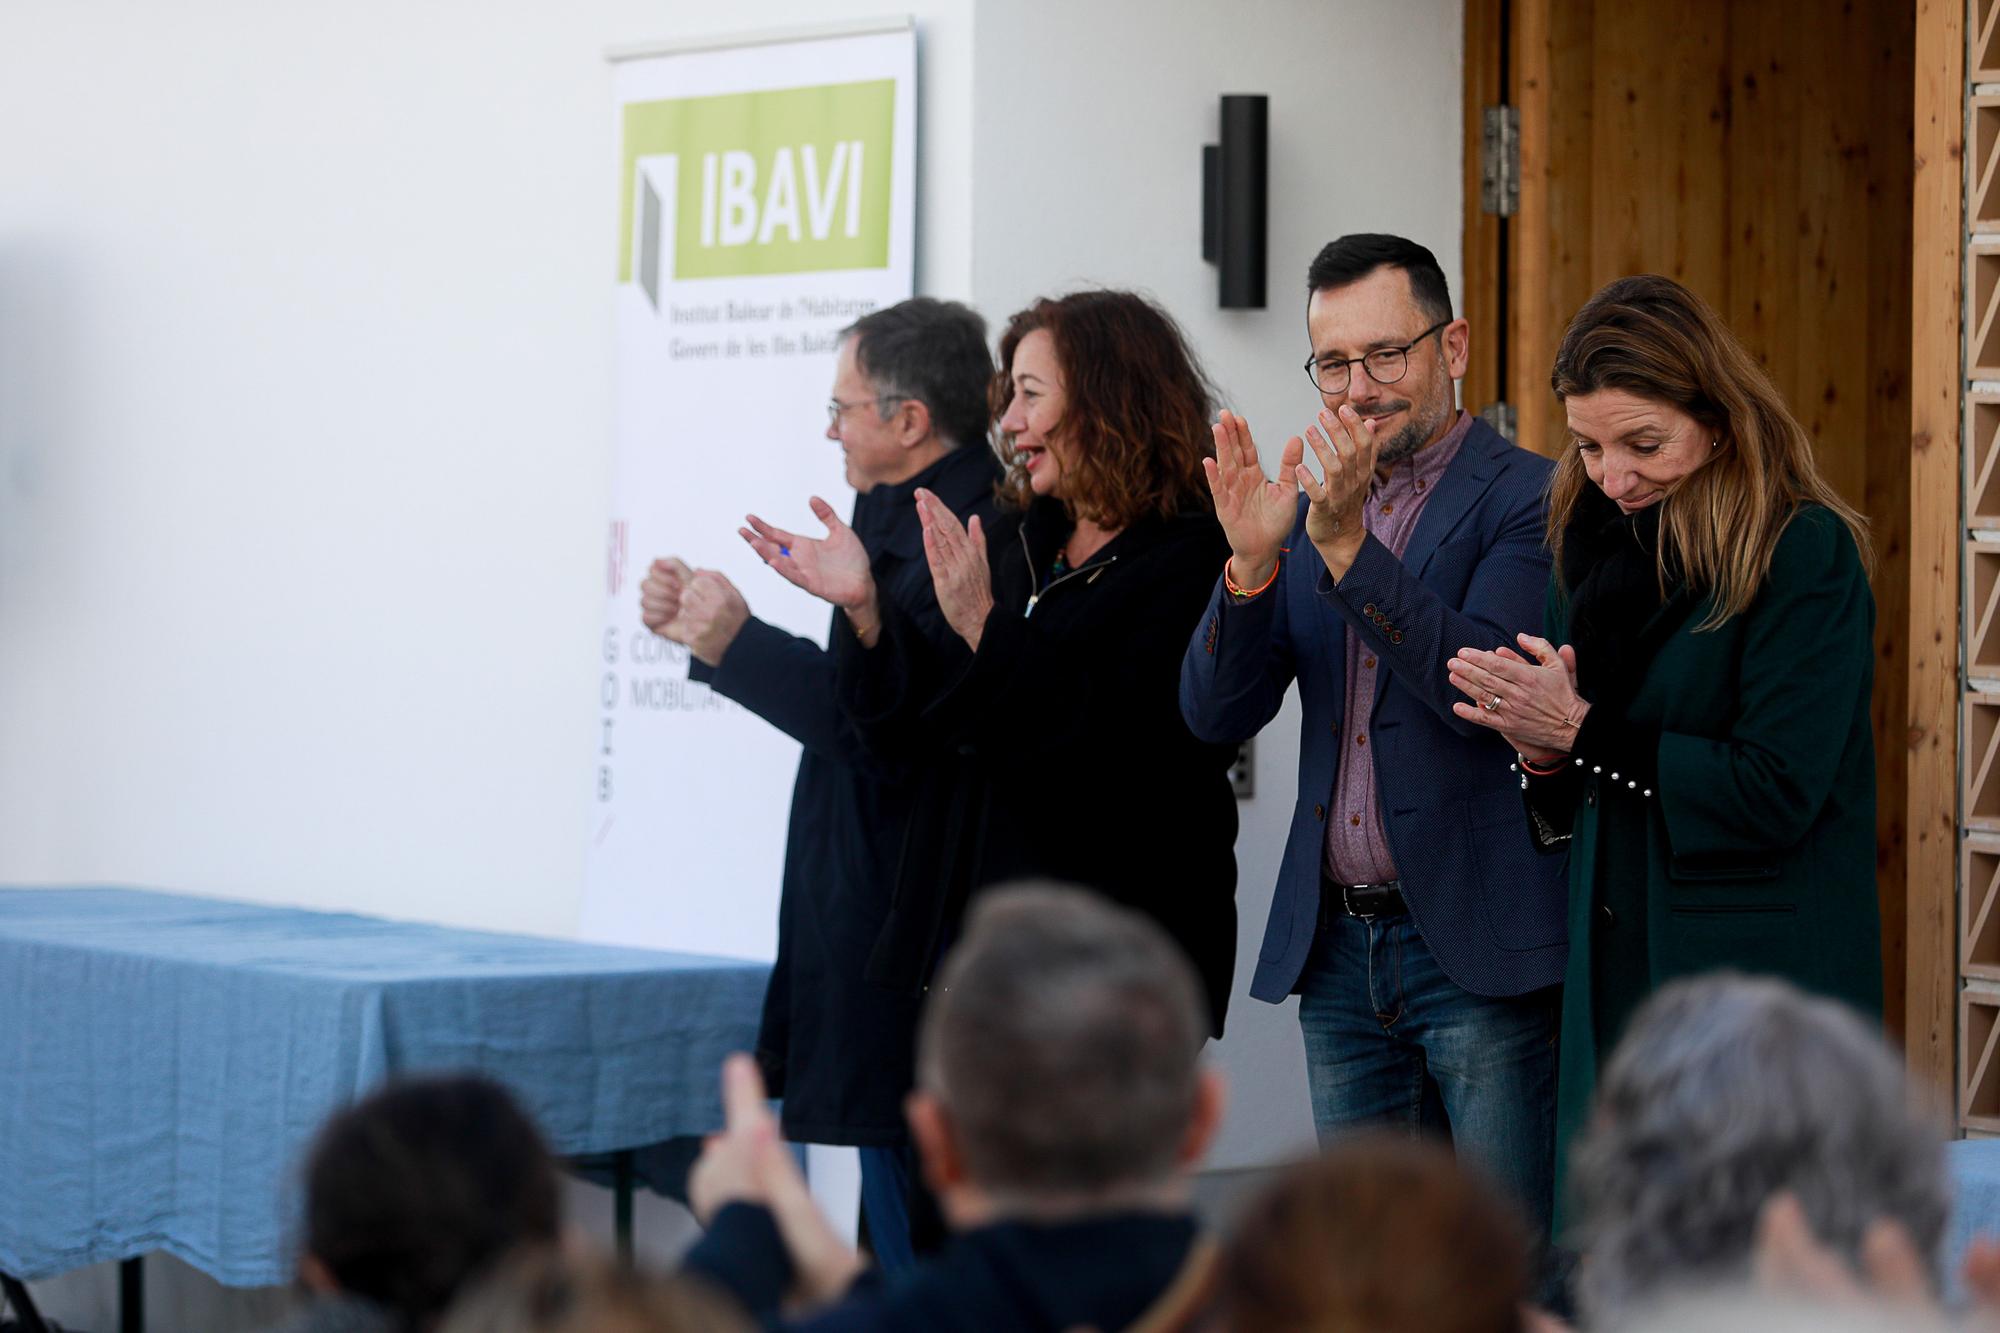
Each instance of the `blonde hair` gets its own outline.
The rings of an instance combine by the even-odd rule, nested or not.
[[[1805,503],[1823,505],[1849,529],[1865,568],[1873,569],[1866,519],[1837,493],[1817,467],[1811,440],[1786,406],[1775,385],[1713,309],[1687,288],[1661,275],[1640,275],[1613,280],[1582,306],[1564,335],[1550,379],[1558,401],[1613,388],[1678,408],[1696,419],[1716,440],[1714,456],[1680,480],[1660,502],[1659,572],[1664,590],[1669,567],[1712,600],[1709,614],[1695,629],[1711,630],[1751,605],[1768,574],[1778,541],[1790,520]],[[1559,460],[1549,493],[1548,542],[1560,571],[1565,530],[1588,481],[1580,451],[1570,447]]]

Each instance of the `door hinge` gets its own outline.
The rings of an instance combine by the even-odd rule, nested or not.
[[[1485,106],[1482,113],[1482,161],[1481,200],[1483,213],[1508,218],[1516,213],[1519,202],[1520,174],[1519,111],[1510,105]]]

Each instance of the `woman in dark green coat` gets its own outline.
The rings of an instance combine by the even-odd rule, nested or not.
[[[1461,718],[1500,730],[1517,748],[1531,832],[1542,846],[1570,854],[1569,960],[1565,986],[1558,1088],[1558,1144],[1580,1128],[1600,1068],[1639,1003],[1671,978],[1725,967],[1780,976],[1874,1014],[1881,1010],[1880,928],[1875,888],[1875,779],[1870,720],[1873,613],[1865,523],[1819,473],[1808,438],[1761,369],[1706,303],[1666,277],[1645,276],[1616,280],[1585,304],[1566,333],[1551,377],[1572,437],[1552,482],[1548,536],[1556,560],[1544,637],[1520,635],[1520,652],[1469,645],[1449,665],[1454,682],[1473,702],[1453,706]]]

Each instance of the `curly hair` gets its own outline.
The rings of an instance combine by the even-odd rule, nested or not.
[[[1004,415],[1011,395],[1013,357],[1022,339],[1038,329],[1050,332],[1063,379],[1065,408],[1056,432],[1063,448],[1064,503],[1070,514],[1116,532],[1145,517],[1213,509],[1200,460],[1213,454],[1210,387],[1180,328],[1167,313],[1141,295],[1119,290],[1090,290],[1039,300],[1010,318],[999,345],[999,371],[993,382],[990,406],[996,420]],[[1001,498],[1024,509],[1032,498],[1027,471],[1003,436]]]
[[[1662,989],[1638,1011],[1603,1074],[1590,1129],[1573,1150],[1572,1175],[1584,1222],[1579,1298],[1592,1328],[1613,1328],[1664,1299],[1747,1276],[1762,1208],[1780,1191],[1795,1195],[1820,1242],[1854,1263],[1869,1225],[1879,1218],[1898,1221],[1934,1271],[1950,1202],[1940,1129],[1911,1108],[1899,1062],[1859,1017],[1830,1000],[1810,997],[1784,982],[1723,972],[1677,982]]]

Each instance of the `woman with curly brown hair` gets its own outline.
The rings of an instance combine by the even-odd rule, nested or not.
[[[954,934],[969,895],[992,883],[1038,875],[1085,885],[1156,917],[1188,953],[1205,982],[1213,1033],[1221,1033],[1235,957],[1235,801],[1226,777],[1234,748],[1198,742],[1182,720],[1177,701],[1179,661],[1229,549],[1213,514],[1201,462],[1213,452],[1208,388],[1180,330],[1159,307],[1127,291],[1087,291],[1035,302],[1008,322],[992,402],[1003,440],[1002,513],[987,532],[976,518],[967,530],[928,492],[916,492],[939,605],[964,647],[941,656],[877,597],[858,541],[821,500],[812,505],[830,535],[807,539],[753,519],[745,538],[786,578],[847,611],[835,636],[849,711],[879,745],[928,757],[923,809],[913,822],[869,975],[881,983],[918,992]]]

